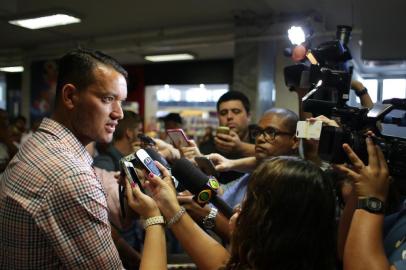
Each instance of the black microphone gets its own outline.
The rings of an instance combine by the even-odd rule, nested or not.
[[[202,172],[196,167],[188,160],[184,158],[175,161],[172,166],[172,173],[181,184],[188,190],[195,195],[194,198],[199,204],[203,205],[209,202],[216,206],[219,210],[225,217],[230,218],[233,214],[233,209],[223,200],[217,196],[217,191],[220,185],[217,180],[213,177],[210,178]]]
[[[170,170],[171,168],[171,167],[165,158],[152,148],[148,147],[149,148],[144,148],[144,149],[152,159],[159,162],[160,163],[165,167]]]

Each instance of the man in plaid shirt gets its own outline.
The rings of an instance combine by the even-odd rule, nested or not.
[[[85,149],[86,144],[94,141],[107,143],[111,141],[117,123],[123,116],[121,105],[127,94],[126,71],[112,58],[102,53],[78,49],[69,53],[60,59],[54,111],[51,118],[45,118],[38,130],[22,147],[10,163],[0,180],[0,269],[45,269],[49,268],[114,269],[123,268],[111,236],[108,219],[106,197],[101,184],[92,167],[92,159]]]

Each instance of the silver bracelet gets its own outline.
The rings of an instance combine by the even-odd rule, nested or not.
[[[145,229],[150,226],[155,225],[161,224],[165,224],[165,220],[164,220],[163,216],[155,216],[153,217],[148,218],[144,221],[143,226],[144,230]]]
[[[179,221],[182,216],[186,211],[184,207],[182,206],[181,206],[179,211],[167,222],[167,227],[171,227],[171,226]]]

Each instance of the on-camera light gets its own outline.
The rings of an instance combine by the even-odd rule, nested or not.
[[[305,34],[301,26],[292,26],[288,31],[288,35],[289,39],[293,45],[299,45],[305,42]]]

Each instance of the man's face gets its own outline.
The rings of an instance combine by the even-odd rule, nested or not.
[[[72,112],[72,124],[75,134],[84,145],[92,141],[107,143],[111,141],[116,127],[119,120],[123,118],[123,112],[121,106],[121,102],[127,97],[127,85],[124,76],[112,68],[103,65],[99,65],[93,70],[94,78],[94,83],[82,90],[76,93],[75,106]]]
[[[177,129],[181,128],[181,124],[178,123],[174,121],[165,121],[164,124],[165,130],[172,129]]]
[[[138,135],[141,133],[142,133],[142,127],[143,129],[142,123],[140,123],[135,126],[137,127],[129,128],[128,131],[129,131],[128,134],[127,132],[129,141],[131,144],[136,142],[140,140],[139,139]]]
[[[295,134],[285,134],[289,133],[284,124],[284,119],[276,114],[268,113],[261,118],[258,124],[259,127],[264,130],[271,128],[273,128],[276,133],[275,138],[272,138],[272,136],[261,134],[256,137],[255,150],[255,156],[257,160],[261,160],[275,156],[288,155],[292,153],[292,151],[296,150],[298,146],[298,141],[294,135]]]
[[[219,122],[220,126],[226,126],[237,133],[241,139],[247,133],[250,117],[247,113],[241,101],[239,100],[231,100],[220,103],[219,108],[218,114]]]

